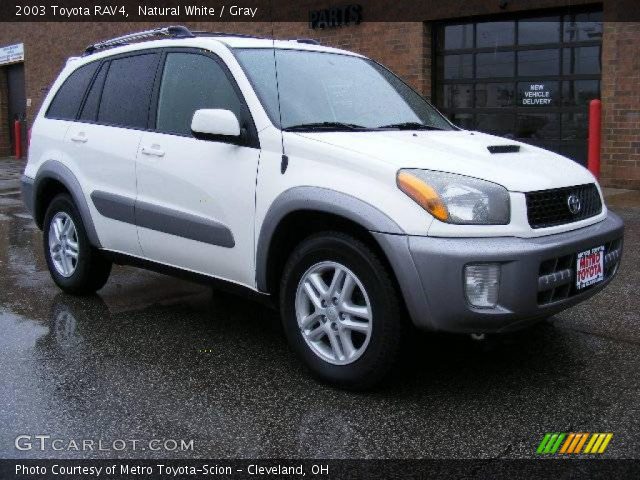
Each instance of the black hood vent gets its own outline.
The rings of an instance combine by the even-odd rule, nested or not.
[[[520,151],[520,146],[518,145],[494,145],[492,146],[488,146],[487,149],[488,149],[490,153],[494,154],[503,153],[516,153]]]

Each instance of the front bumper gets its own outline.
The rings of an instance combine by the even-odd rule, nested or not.
[[[559,234],[533,238],[500,237],[496,238],[444,238],[374,234],[385,252],[394,270],[412,320],[417,326],[425,329],[464,333],[498,332],[518,329],[537,320],[554,314],[589,298],[606,286],[616,273],[622,251],[623,221],[610,211],[607,217],[599,223],[576,230]],[[467,263],[498,263],[502,266],[498,305],[494,308],[478,308],[468,304],[464,291],[464,268]],[[577,253],[599,245],[605,245],[605,281],[581,291],[575,289],[575,270]]]

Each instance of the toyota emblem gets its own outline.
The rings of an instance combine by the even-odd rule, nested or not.
[[[580,212],[581,208],[581,204],[580,200],[577,196],[572,194],[568,196],[567,202],[568,208],[570,212],[574,215],[576,215]]]

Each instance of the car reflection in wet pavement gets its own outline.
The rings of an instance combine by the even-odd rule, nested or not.
[[[413,335],[394,377],[375,392],[355,394],[320,385],[301,367],[287,347],[276,313],[261,305],[202,286],[132,268],[116,267],[106,287],[96,297],[76,298],[59,292],[49,277],[41,252],[41,235],[15,195],[0,198],[0,458],[115,458],[136,457],[191,458],[295,458],[344,458],[533,457],[541,436],[548,431],[603,431],[615,433],[606,457],[640,458],[640,417],[637,410],[640,391],[640,281],[640,208],[633,202],[617,209],[626,221],[625,254],[619,275],[606,290],[588,302],[521,333],[476,342],[466,337],[429,334]],[[104,439],[108,448],[115,439],[194,439],[192,450],[77,451],[72,448],[19,450],[15,446],[16,436],[41,434],[62,439]]]

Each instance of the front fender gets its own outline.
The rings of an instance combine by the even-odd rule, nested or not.
[[[354,222],[372,232],[377,232],[393,234],[405,234],[402,228],[391,218],[372,205],[348,194],[321,187],[308,186],[292,187],[283,192],[274,200],[266,214],[261,227],[256,252],[256,282],[258,290],[267,292],[267,270],[271,241],[282,219],[293,212],[302,210],[324,212],[339,216]]]

